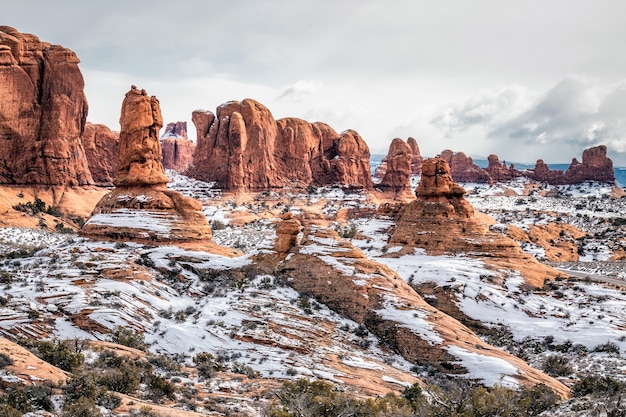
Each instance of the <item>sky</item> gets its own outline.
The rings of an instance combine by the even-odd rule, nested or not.
[[[78,53],[89,106],[88,120],[119,130],[119,115],[124,94],[134,84],[159,98],[165,122],[188,121],[191,139],[196,139],[190,113],[196,109],[212,110],[226,101],[253,98],[268,107],[276,118],[293,117],[329,123],[337,132],[354,128],[367,142],[372,154],[385,154],[393,138],[415,137],[424,156],[434,156],[446,148],[480,158],[494,153],[507,162],[534,163],[538,158],[550,163],[568,163],[586,148],[604,143],[616,166],[626,166],[626,58],[624,51],[626,2],[619,0],[312,0],[182,0],[178,1],[138,0],[79,1],[75,0],[3,0],[0,25],[7,25],[51,43],[62,45]]]

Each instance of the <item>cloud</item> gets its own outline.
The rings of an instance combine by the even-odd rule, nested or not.
[[[507,159],[521,161],[543,158],[549,161],[562,162],[579,155],[583,149],[600,144],[607,145],[610,153],[621,163],[626,162],[626,124],[622,112],[626,105],[626,84],[604,85],[595,80],[583,77],[568,76],[543,93],[534,93],[522,87],[509,87],[496,91],[480,93],[461,103],[448,105],[439,110],[430,122],[446,137],[455,140],[474,131],[480,131],[488,140],[491,151],[508,153]]]
[[[323,86],[320,82],[305,80],[299,80],[285,88],[276,99],[277,102],[297,103],[302,102]]]

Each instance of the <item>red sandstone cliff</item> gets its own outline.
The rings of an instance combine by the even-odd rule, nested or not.
[[[406,191],[411,189],[410,179],[412,174],[412,147],[401,139],[397,138],[392,141],[385,161],[385,173],[378,187],[384,190],[390,190],[398,193]]]
[[[61,46],[40,41],[35,35],[21,33],[9,26],[0,26],[0,115],[0,184],[61,185],[75,186],[93,184],[81,138],[85,127],[88,105],[83,91],[84,81],[78,66],[79,60],[74,52]]]
[[[348,129],[340,134],[324,123],[311,123],[295,118],[287,118],[276,121],[266,107],[251,99],[246,99],[241,102],[233,101],[219,106],[215,114],[208,111],[194,111],[192,117],[198,135],[193,164],[186,174],[205,181],[215,181],[219,187],[229,190],[262,190],[287,186],[332,185],[368,189],[372,188],[369,161],[370,154],[367,145],[357,132]]]

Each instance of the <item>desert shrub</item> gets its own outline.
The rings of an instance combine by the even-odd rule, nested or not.
[[[176,386],[164,377],[157,375],[153,373],[148,373],[150,374],[143,376],[148,389],[147,397],[152,400],[157,401],[161,401],[164,397],[172,400],[175,399]]]
[[[517,406],[520,416],[536,416],[546,411],[554,408],[558,405],[560,398],[554,391],[544,384],[538,384],[529,388],[524,388],[518,395],[517,401]]]
[[[593,349],[593,352],[612,353],[618,354],[620,353],[620,349],[618,345],[612,342],[608,342],[597,346]]]
[[[10,386],[6,391],[0,402],[18,411],[23,414],[27,413],[32,411],[32,407],[30,401],[26,392],[22,387],[18,386]]]
[[[11,406],[7,404],[0,404],[0,416],[5,417],[20,417],[24,414],[18,410]]]
[[[235,361],[232,365],[232,372],[240,374],[245,375],[249,378],[259,378],[260,376],[260,372],[255,370],[251,367],[244,364],[240,362]]]
[[[82,374],[80,375],[76,375],[70,378],[62,388],[66,402],[75,402],[81,398],[95,399],[98,392],[98,387],[92,374]]]
[[[33,408],[37,410],[44,410],[49,412],[53,411],[55,407],[51,397],[53,393],[51,388],[46,386],[31,386],[26,389],[26,393]]]
[[[73,351],[70,347],[68,342],[64,340],[54,340],[50,341],[41,341],[36,344],[36,347],[39,357],[45,361],[66,371],[71,372],[78,368],[84,361],[84,356],[82,353]]]
[[[624,391],[626,388],[625,384],[609,376],[588,375],[576,382],[572,387],[572,394],[576,397],[582,397],[588,395],[594,395],[611,396]]]
[[[97,382],[108,389],[117,392],[125,394],[133,394],[139,387],[141,379],[141,369],[129,362],[124,361],[118,367],[104,370],[97,378]]]
[[[98,417],[103,416],[92,398],[81,397],[75,401],[68,402],[67,399],[64,403],[62,412],[60,417]]]
[[[14,362],[13,360],[8,354],[4,353],[0,353],[0,369],[2,369],[13,364]]]
[[[573,370],[569,364],[569,360],[565,357],[557,355],[553,355],[546,357],[542,365],[542,370],[552,376],[566,376],[572,374]]]
[[[193,357],[193,361],[196,366],[197,371],[200,377],[207,379],[214,377],[216,372],[223,371],[227,368],[211,354],[206,352],[202,352]]]
[[[214,231],[224,230],[226,227],[224,223],[222,221],[218,220],[212,220],[211,223],[211,229]]]
[[[123,326],[116,326],[109,334],[109,340],[114,343],[129,347],[143,351],[146,351],[146,346],[143,332],[137,331],[131,328]]]

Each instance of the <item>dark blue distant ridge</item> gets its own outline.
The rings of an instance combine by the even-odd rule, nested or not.
[[[614,169],[616,184],[622,188],[626,188],[626,167],[614,167]],[[372,174],[377,166],[378,166],[386,155],[371,155],[371,164]],[[562,163],[558,164],[546,163],[551,170],[561,170],[565,172],[569,167],[569,163]],[[513,162],[515,168],[519,170],[531,169],[535,168],[535,164],[526,164]],[[488,167],[488,161],[480,159],[473,159],[473,162],[477,165],[483,168]],[[508,166],[512,162],[506,161]]]

